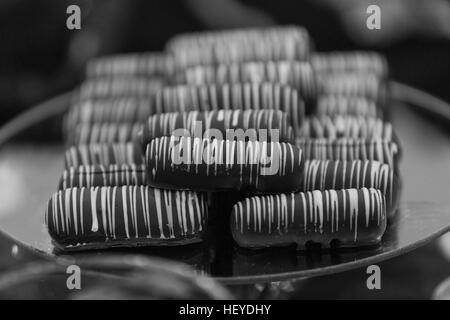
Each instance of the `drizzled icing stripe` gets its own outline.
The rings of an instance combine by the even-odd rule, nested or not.
[[[324,116],[320,117],[309,117],[304,121],[300,131],[300,138],[321,138],[336,139],[340,138],[361,139],[380,139],[390,141],[395,141],[396,139],[393,133],[392,124],[376,118],[372,118],[351,116],[335,116],[333,117]]]
[[[198,111],[166,113],[155,115],[149,118],[144,126],[143,135],[143,146],[147,145],[152,139],[163,136],[170,136],[176,133],[177,130],[184,135],[188,135],[192,137],[205,137],[208,135],[213,136],[218,139],[249,139],[261,141],[273,141],[292,142],[293,138],[292,126],[290,127],[286,114],[278,110],[221,110],[217,111],[206,111],[202,112]]]
[[[400,153],[398,145],[394,142],[382,140],[347,139],[336,139],[332,140],[328,139],[298,139],[295,144],[303,151],[304,159],[333,160],[373,160],[388,164],[391,168],[395,169]]]
[[[88,144],[111,143],[125,143],[135,141],[137,141],[139,134],[142,129],[142,123],[123,123],[119,124],[115,123],[106,123],[100,124],[96,123],[94,124],[81,124],[77,126],[72,134],[68,136],[68,144],[71,145]]]
[[[145,165],[112,164],[110,165],[91,165],[75,167],[71,167],[65,170],[64,171],[59,184],[59,189],[65,189],[75,187],[85,187],[112,186],[135,185],[145,185],[147,182],[147,175]]]
[[[203,228],[207,214],[206,197],[202,194],[185,191],[175,191],[154,189],[147,186],[116,186],[112,187],[72,188],[56,192],[49,201],[46,214],[47,227],[53,239],[62,246],[83,246],[83,244],[108,243],[112,245],[117,241],[122,241],[126,245],[126,240],[141,239],[144,243],[146,239],[155,239],[165,241],[197,237]],[[190,227],[186,228],[187,223]]]
[[[224,187],[234,189],[264,189],[298,190],[300,186],[300,177],[303,170],[302,151],[291,144],[274,142],[215,140],[173,136],[153,139],[147,147],[146,156],[147,166],[149,170],[149,183],[156,186],[167,183],[175,188],[191,188],[195,185],[208,189],[215,185],[214,181],[223,181],[216,186],[224,185],[223,179],[228,180]],[[276,177],[285,177],[284,183]],[[187,179],[191,175],[195,180]],[[277,182],[271,185],[270,181]]]
[[[386,208],[385,199],[381,191],[373,188],[363,188],[359,189],[352,189],[316,191],[286,195],[282,194],[262,196],[256,196],[238,203],[233,207],[232,218],[232,226],[233,236],[239,245],[246,247],[261,247],[285,245],[295,243],[302,247],[309,241],[319,242],[328,246],[331,240],[336,239],[344,246],[366,245],[375,243],[379,241],[386,228]],[[260,221],[263,210],[271,213],[266,220]],[[291,197],[292,204],[288,203]]]
[[[124,164],[131,165],[135,164],[140,165],[144,163],[144,158],[141,149],[133,143],[115,143],[113,144],[87,144],[69,147],[65,152],[65,160],[66,168],[93,165],[102,165],[106,166],[115,164],[120,165]]]
[[[302,187],[302,191],[324,190],[331,189],[337,190],[355,188],[373,188],[381,190],[386,199],[388,208],[390,208],[395,204],[394,192],[397,185],[393,171],[387,164],[383,164],[377,161],[363,161],[357,160],[351,161],[311,160],[307,160],[305,163]]]

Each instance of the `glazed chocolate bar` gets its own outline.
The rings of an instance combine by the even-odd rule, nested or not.
[[[148,183],[154,187],[174,189],[185,189],[199,191],[240,191],[261,193],[274,192],[285,192],[299,190],[301,178],[303,171],[303,159],[301,150],[288,143],[249,141],[214,140],[185,137],[163,137],[152,140],[146,149],[146,162],[149,175]]]
[[[302,193],[282,194],[250,197],[234,205],[231,217],[231,227],[233,238],[239,246],[247,248],[260,248],[276,246],[286,246],[294,244],[300,249],[304,249],[308,243],[320,243],[323,248],[328,248],[334,243],[340,247],[353,247],[373,245],[379,243],[386,228],[386,209],[385,198],[380,190],[363,188],[361,189],[354,189],[314,191]]]
[[[114,187],[77,188],[71,188],[56,192],[49,201],[46,213],[46,225],[55,245],[60,249],[69,251],[76,250],[97,249],[115,247],[126,247],[156,245],[179,245],[200,242],[207,215],[207,203],[204,195],[186,191],[173,191],[156,189],[146,186],[116,186]]]
[[[245,141],[249,140],[256,141],[294,142],[293,130],[285,113],[275,110],[219,110],[217,111],[206,111],[202,112],[196,111],[186,112],[166,113],[155,115],[149,118],[143,126],[142,145],[146,147],[154,138],[174,135],[183,136],[200,137],[233,140],[240,140]]]

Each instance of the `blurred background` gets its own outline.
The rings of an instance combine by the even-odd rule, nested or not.
[[[0,123],[38,102],[71,88],[82,78],[86,61],[93,56],[122,52],[133,52],[162,50],[166,41],[176,33],[201,30],[271,25],[276,24],[299,24],[307,28],[315,42],[317,50],[324,51],[336,50],[369,49],[381,51],[387,56],[394,79],[416,86],[450,101],[450,63],[450,2],[446,0],[282,0],[272,1],[250,0],[95,0],[1,0],[0,8]],[[380,5],[381,11],[381,30],[370,30],[366,29],[367,7],[372,4]],[[70,30],[66,29],[67,7],[76,3],[81,9],[81,30]]]
[[[376,50],[386,55],[393,79],[415,86],[450,102],[450,0],[281,0],[273,1],[251,0],[29,0],[0,0],[0,126],[15,115],[37,103],[73,88],[83,79],[86,62],[93,57],[107,54],[163,50],[166,41],[177,33],[203,30],[287,24],[303,25],[309,31],[318,51],[349,50]],[[429,298],[436,285],[450,274],[450,257],[445,257],[438,248],[438,243],[433,243],[414,252],[381,264],[383,272],[383,291],[369,292],[365,286],[366,270],[357,270],[337,275],[317,278],[292,285],[282,296],[290,298]],[[368,30],[366,26],[367,6],[377,4],[381,9],[381,30]],[[67,7],[74,4],[81,8],[81,30],[68,30],[66,26]]]

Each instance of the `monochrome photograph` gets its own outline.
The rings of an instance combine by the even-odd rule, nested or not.
[[[450,2],[446,0],[168,0],[6,0],[0,2],[0,300],[152,300],[150,307],[167,313],[168,318],[277,318],[301,300],[450,300]]]

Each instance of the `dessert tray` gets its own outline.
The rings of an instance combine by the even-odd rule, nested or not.
[[[389,107],[392,111],[392,121],[402,146],[403,154],[400,166],[402,185],[399,210],[393,221],[389,223],[380,245],[365,248],[349,249],[308,250],[299,252],[292,248],[253,250],[239,248],[227,233],[221,232],[221,228],[209,228],[202,243],[171,247],[120,248],[97,251],[65,252],[64,256],[81,262],[85,259],[104,255],[128,253],[162,257],[186,263],[201,273],[209,275],[226,284],[245,284],[285,280],[330,274],[374,264],[414,250],[450,230],[450,136],[438,125],[450,120],[450,106],[426,93],[399,83],[390,82],[392,100]],[[10,238],[31,259],[56,259],[60,256],[54,247],[44,224],[44,214],[49,197],[54,191],[62,170],[64,149],[62,141],[48,142],[37,142],[33,135],[41,129],[48,129],[49,124],[61,123],[63,114],[70,105],[72,93],[67,93],[43,103],[22,114],[0,129],[0,229],[5,238]],[[417,109],[435,117],[425,117],[413,109]]]

